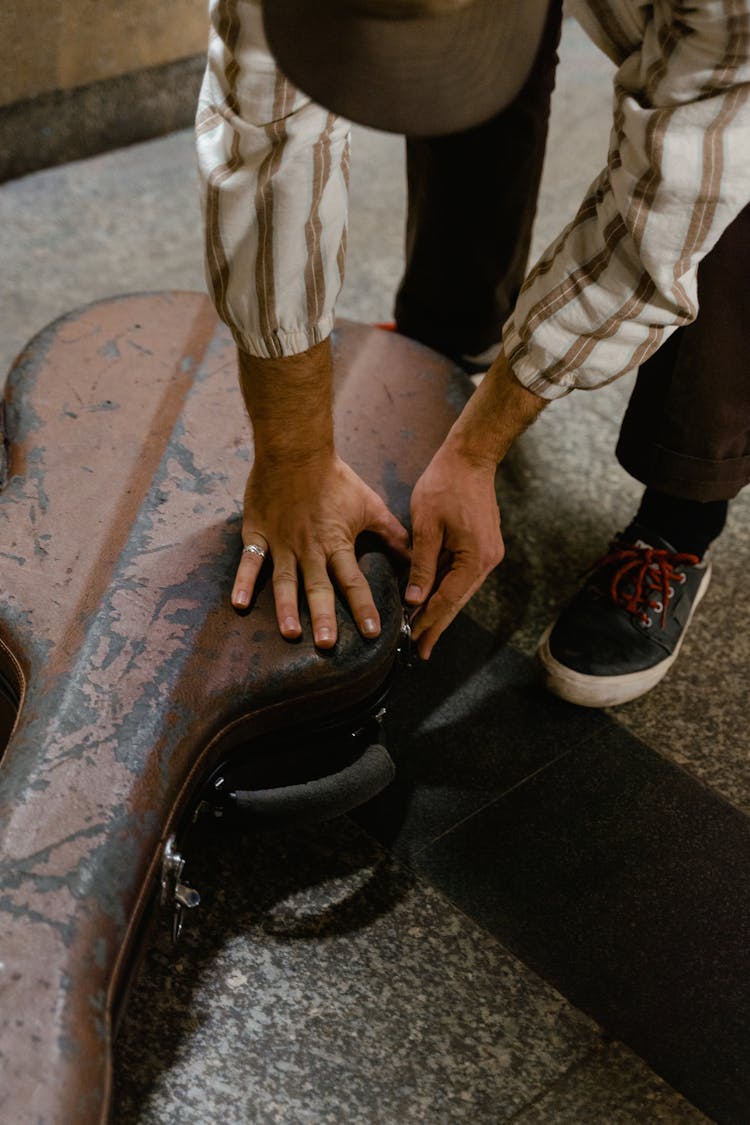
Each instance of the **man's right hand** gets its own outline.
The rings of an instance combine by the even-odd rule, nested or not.
[[[408,533],[383,502],[334,452],[331,404],[332,369],[329,345],[326,341],[297,356],[265,361],[240,352],[241,385],[255,433],[255,461],[248,479],[244,503],[243,542],[270,554],[277,619],[282,635],[292,640],[300,636],[299,585],[301,577],[311,614],[315,644],[322,648],[331,648],[337,640],[334,585],[343,593],[362,636],[375,637],[380,633],[380,618],[368,585],[355,557],[355,541],[362,531],[373,531],[395,552],[408,558]],[[232,593],[233,606],[244,609],[250,604],[263,560],[259,553],[243,551]]]

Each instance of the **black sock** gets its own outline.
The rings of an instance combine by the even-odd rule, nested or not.
[[[647,488],[643,496],[635,521],[656,533],[671,544],[676,551],[690,553],[702,557],[710,544],[720,533],[725,525],[729,501],[723,500],[703,502],[678,498]]]

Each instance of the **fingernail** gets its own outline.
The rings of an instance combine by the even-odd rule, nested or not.
[[[422,597],[422,591],[420,587],[413,584],[407,586],[405,597],[406,601],[413,602],[419,602]]]
[[[282,625],[282,632],[296,632],[298,628],[297,620],[290,616],[283,620]]]
[[[249,593],[245,590],[239,590],[234,597],[234,605],[240,607],[246,607],[249,603]]]
[[[319,643],[331,640],[333,634],[330,628],[325,626],[318,629],[316,633],[316,642]]]
[[[365,635],[373,635],[377,633],[377,624],[375,620],[371,618],[366,618],[362,624],[362,630]]]

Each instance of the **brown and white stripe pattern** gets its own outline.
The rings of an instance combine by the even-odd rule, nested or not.
[[[260,333],[274,356],[283,354],[279,341],[280,325],[277,306],[274,267],[275,210],[274,189],[274,178],[281,167],[287,140],[286,118],[292,107],[294,92],[281,73],[276,73],[273,106],[273,119],[264,127],[268,140],[268,148],[258,167],[255,184],[254,214],[257,225],[257,243],[254,276]]]
[[[196,121],[196,143],[202,188],[207,282],[220,316],[230,328],[239,346],[257,356],[277,357],[302,351],[329,334],[344,272],[349,168],[349,125],[314,104],[289,83],[277,69],[265,43],[259,5],[251,0],[210,0],[212,31]]]
[[[330,181],[332,165],[331,140],[335,126],[336,119],[333,114],[329,114],[324,132],[313,153],[313,170],[311,206],[305,225],[306,265],[304,273],[308,320],[312,323],[318,323],[323,315],[326,299],[326,285],[324,269],[323,242],[324,235],[321,214],[321,204],[326,189]]]
[[[231,133],[228,153],[225,160],[211,168],[206,178],[204,210],[204,224],[207,271],[219,315],[231,324],[227,300],[228,278],[228,265],[221,239],[219,220],[219,205],[221,186],[240,166],[239,134]],[[223,78],[224,96],[219,107],[213,105],[199,107],[196,122],[196,132],[199,137],[213,129],[220,128],[225,115],[230,118],[237,113],[235,86],[238,70],[235,60],[235,53],[240,27],[235,0],[222,0],[214,8],[215,21],[212,28],[211,45],[215,54],[222,57],[216,60]]]
[[[504,332],[506,350],[520,380],[543,397],[556,397],[572,388],[602,385],[643,361],[674,328],[696,315],[696,265],[750,197],[750,0],[703,0],[699,5],[676,0],[572,0],[585,27],[618,64],[608,162],[573,219],[532,270]],[[265,44],[258,0],[210,0],[213,27],[196,125],[197,148],[204,193],[207,274],[216,305],[241,347],[260,356],[282,356],[306,349],[329,333],[345,266],[349,146],[348,125],[306,99],[279,74]]]
[[[576,387],[592,387],[606,383],[643,362],[674,328],[697,315],[696,276],[698,262],[750,198],[750,8],[749,0],[718,0],[694,6],[663,2],[653,5],[654,18],[629,53],[616,44],[624,61],[616,77],[616,106],[608,170],[573,222],[529,275],[514,313],[504,329],[505,349],[520,380],[533,391],[551,399]],[[625,0],[599,0],[589,8],[612,16],[601,33],[627,27]]]

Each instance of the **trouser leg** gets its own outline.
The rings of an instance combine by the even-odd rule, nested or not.
[[[750,205],[740,213],[699,267],[698,282],[699,312],[695,322],[676,331],[655,355],[641,367],[622,426],[616,453],[621,464],[632,476],[658,491],[689,500],[710,501],[731,499],[750,479]]]
[[[561,0],[552,0],[546,27],[531,75],[513,103],[493,119],[466,132],[439,138],[412,138],[407,140],[408,213],[405,273],[396,300],[397,329],[449,355],[477,354],[497,342],[524,278],[546,142],[550,97],[553,88],[561,23]]]

